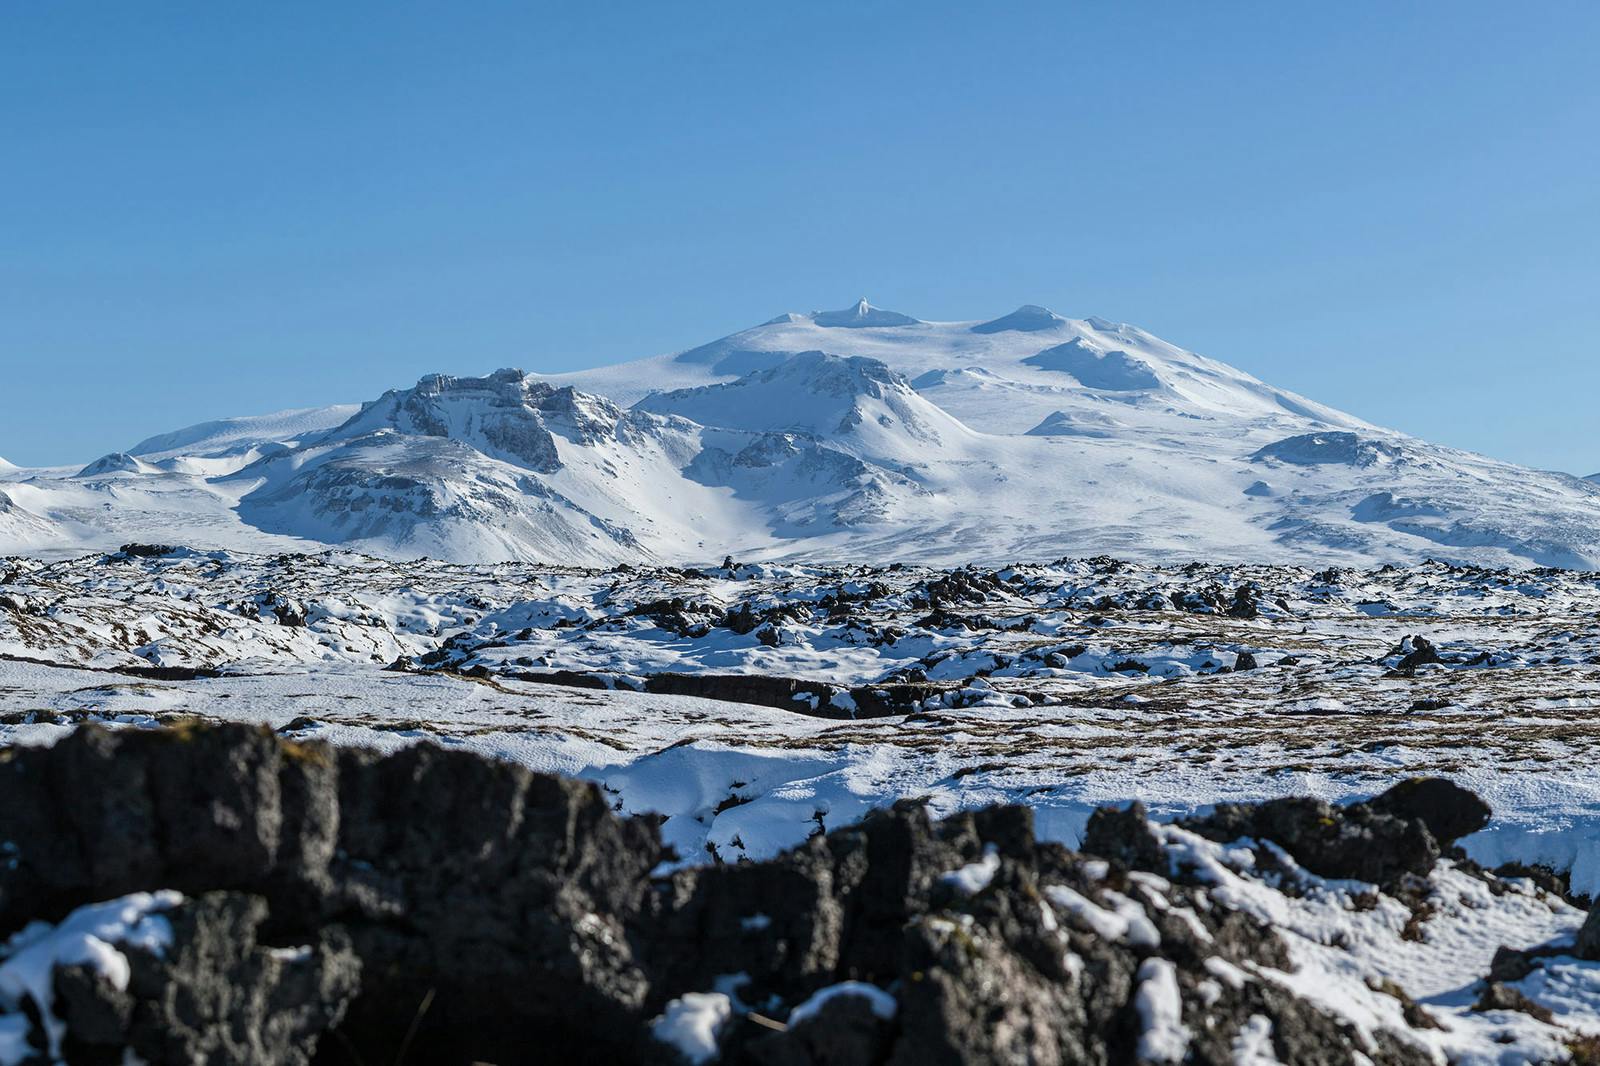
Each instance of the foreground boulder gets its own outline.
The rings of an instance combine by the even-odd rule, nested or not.
[[[614,818],[597,787],[465,753],[421,745],[384,758],[368,751],[288,743],[264,730],[226,726],[154,731],[83,728],[50,749],[0,751],[0,839],[9,842],[10,861],[0,863],[0,935],[35,919],[58,920],[75,906],[132,892],[173,889],[190,896],[218,889],[249,893],[264,902],[268,942],[294,948],[330,929],[348,938],[362,966],[361,990],[345,1022],[373,1045],[376,1060],[393,1053],[425,998],[431,1002],[416,1053],[435,1032],[445,1044],[470,1033],[481,1059],[518,1062],[528,1026],[543,1026],[553,1047],[569,1040],[587,1045],[591,1031],[633,1021],[644,1009],[648,986],[625,925],[642,907],[661,850],[653,822]]]
[[[161,947],[122,945],[119,950],[127,964],[127,979],[85,963],[57,966],[53,983],[53,1013],[63,1020],[60,1054],[69,1062],[124,1062],[125,1048],[144,1062],[310,1062],[321,1036],[340,1019],[359,986],[360,964],[339,929],[325,930],[314,944],[274,949],[257,944],[257,935],[268,910],[262,898],[232,893],[214,893],[195,899],[179,900],[159,914],[171,931]]]
[[[653,820],[616,818],[597,787],[426,745],[387,755],[287,742],[265,731],[236,726],[157,731],[82,728],[51,748],[0,751],[0,937],[42,920],[66,943],[102,899],[139,920],[97,928],[94,967],[65,948],[51,967],[24,960],[15,945],[46,935],[39,924],[0,954],[0,1045],[32,1049],[16,1061],[122,1062],[125,1048],[146,1062],[735,1062],[756,1064],[1235,1063],[1244,1049],[1286,1063],[1432,1063],[1438,1050],[1410,1030],[1432,1023],[1423,1009],[1389,996],[1394,1028],[1357,1026],[1296,994],[1284,974],[1297,966],[1282,937],[1249,908],[1226,903],[1246,882],[1221,863],[1242,861],[1206,838],[1273,834],[1304,863],[1426,875],[1445,835],[1468,821],[1433,818],[1437,800],[1454,812],[1466,801],[1429,787],[1345,809],[1295,802],[1225,809],[1187,830],[1151,825],[1137,808],[1096,814],[1081,853],[1035,839],[1029,810],[1002,806],[934,821],[924,806],[905,801],[766,861],[655,873],[665,858]],[[1507,989],[1484,1003],[1521,1002]]]

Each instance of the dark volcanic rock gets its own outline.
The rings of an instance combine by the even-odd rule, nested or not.
[[[1366,803],[1368,809],[1422,822],[1442,847],[1448,846],[1456,840],[1484,828],[1489,822],[1492,812],[1488,805],[1474,793],[1442,778],[1413,778],[1396,785]]]
[[[1600,961],[1600,903],[1597,903],[1590,912],[1578,935],[1575,953],[1579,958],[1596,961]]]
[[[57,969],[55,979],[55,1011],[68,1025],[63,1055],[70,1063],[123,1062],[124,1047],[149,1063],[195,1063],[202,1062],[303,1064],[310,1061],[321,1035],[338,1022],[359,984],[360,965],[341,930],[324,931],[315,943],[277,950],[257,944],[257,932],[267,916],[267,904],[259,897],[215,892],[183,903],[163,914],[172,927],[172,945],[159,955],[136,947],[122,947],[131,971],[127,989],[119,989],[83,965]]]
[[[1441,857],[1438,845],[1422,822],[1374,811],[1361,804],[1339,808],[1319,799],[1296,797],[1268,801],[1260,804],[1219,804],[1210,815],[1181,821],[1182,826],[1215,841],[1226,842],[1248,837],[1275,841],[1303,868],[1324,878],[1351,878],[1387,886],[1396,885],[1406,874],[1425,875]]]
[[[653,820],[616,818],[597,787],[427,745],[388,755],[287,742],[262,729],[219,727],[164,731],[80,729],[51,748],[0,751],[0,838],[10,845],[0,871],[0,937],[35,919],[57,920],[82,902],[177,886],[191,898],[171,911],[172,946],[160,956],[128,948],[132,977],[123,991],[82,968],[57,969],[54,1015],[66,1024],[72,1062],[120,1062],[124,1046],[150,1062],[419,1062],[678,1061],[677,1052],[651,1036],[653,1021],[687,995],[729,990],[740,1002],[718,1036],[723,1061],[767,1064],[1118,1063],[1135,1061],[1141,989],[1152,981],[1177,990],[1193,1063],[1227,1063],[1243,1026],[1265,1018],[1280,1062],[1348,1063],[1353,1047],[1381,1066],[1428,1061],[1423,1052],[1379,1031],[1367,1045],[1346,1025],[1268,980],[1217,984],[1207,962],[1289,967],[1287,950],[1270,927],[1207,900],[1205,886],[1174,870],[1140,808],[1096,813],[1084,841],[1114,866],[1034,839],[1030,810],[1003,806],[934,821],[922,805],[905,801],[766,861],[693,868],[652,879],[663,854]],[[1434,817],[1433,790],[1412,791],[1388,803],[1417,816],[1298,800],[1223,809],[1195,827],[1212,834],[1274,838],[1311,869],[1351,868],[1350,877],[1425,871],[1438,850],[1422,818]],[[1113,906],[1148,915],[1122,936],[1084,912]]]
[[[865,719],[907,714],[916,711],[923,700],[942,691],[938,685],[906,683],[861,686],[848,689],[828,683],[768,675],[730,675],[662,672],[648,676],[644,681],[645,692],[679,695],[772,707],[809,716],[836,719]]]
[[[301,944],[330,928],[343,929],[362,965],[363,983],[345,1024],[377,1061],[390,1061],[411,1020],[395,1024],[395,1013],[432,1001],[412,1046],[418,1057],[466,1046],[478,1057],[512,1062],[526,1041],[506,1021],[542,1026],[551,1049],[570,1041],[593,1047],[592,1029],[613,1035],[637,1024],[647,985],[624,924],[639,910],[661,852],[653,822],[616,819],[596,786],[458,752],[420,745],[390,756],[286,742],[263,730],[242,727],[114,731],[85,727],[50,749],[0,751],[0,838],[12,843],[11,861],[0,865],[0,936],[36,918],[58,919],[74,906],[135,891],[174,888],[189,894],[228,888],[260,895],[269,909],[267,928],[274,937]]]
[[[1313,798],[1285,798],[1257,804],[1219,804],[1210,815],[1184,820],[1179,824],[1208,838],[1224,842],[1247,837],[1275,841],[1307,870],[1324,877],[1352,878],[1392,887],[1406,875],[1425,875],[1440,857],[1442,848],[1486,825],[1492,811],[1478,796],[1443,778],[1418,778],[1406,780],[1370,800],[1340,807]]]
[[[1390,654],[1402,656],[1394,667],[1399,671],[1411,671],[1419,666],[1443,662],[1435,646],[1422,635],[1407,636]]]
[[[1083,851],[1111,860],[1124,868],[1165,873],[1166,860],[1159,843],[1150,829],[1143,803],[1136,801],[1124,809],[1102,807],[1092,813],[1087,823],[1082,842]]]

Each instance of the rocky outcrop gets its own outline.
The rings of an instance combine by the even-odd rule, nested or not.
[[[1600,903],[1596,903],[1578,935],[1575,953],[1579,958],[1596,961],[1600,961]]]
[[[161,887],[193,895],[221,889],[247,893],[264,901],[268,941],[293,946],[327,930],[342,930],[362,964],[361,989],[345,1025],[373,1050],[368,1061],[388,1061],[423,999],[434,1000],[416,1052],[437,1036],[441,1048],[468,1047],[488,1061],[516,1061],[529,1027],[540,1028],[551,1047],[583,1031],[630,1021],[644,1009],[649,984],[635,960],[625,922],[640,911],[661,851],[651,822],[615,819],[596,787],[425,745],[390,756],[285,742],[268,732],[241,726],[153,731],[78,730],[52,749],[0,751],[0,836],[11,854],[0,866],[0,933],[38,919],[57,920],[78,904]]]
[[[424,744],[389,755],[288,742],[266,731],[236,726],[154,730],[79,729],[52,748],[0,750],[0,936],[39,920],[72,926],[74,907],[131,893],[176,889],[185,895],[159,914],[170,934],[121,947],[129,974],[57,964],[47,1001],[9,1002],[0,970],[0,1028],[23,1031],[44,1062],[54,1032],[74,1062],[120,1061],[123,1047],[150,1063],[697,1061],[848,1064],[1234,1062],[1239,1046],[1266,1047],[1283,1063],[1429,1063],[1427,1050],[1382,1028],[1362,1038],[1349,1023],[1253,972],[1294,967],[1275,930],[1208,894],[1213,883],[1173,851],[1171,827],[1152,827],[1139,808],[1101,811],[1089,823],[1083,853],[1035,840],[1030,810],[1001,806],[934,821],[924,805],[905,801],[769,860],[654,873],[665,858],[654,820],[617,818],[598,787]],[[1205,836],[1273,838],[1310,870],[1357,871],[1375,881],[1427,870],[1471,808],[1466,797],[1422,782],[1349,809],[1302,800],[1226,808],[1189,826]]]
[[[1406,875],[1424,876],[1456,839],[1482,828],[1488,821],[1490,810],[1476,795],[1444,779],[1411,779],[1368,801],[1337,808],[1319,799],[1294,797],[1253,804],[1219,804],[1210,815],[1181,821],[1184,827],[1220,843],[1247,837],[1277,842],[1304,868],[1323,877],[1356,879],[1396,888]]]
[[[129,965],[125,985],[83,963],[55,968],[53,1013],[65,1023],[60,1053],[70,1063],[124,1062],[175,1063],[225,1062],[302,1064],[310,1062],[322,1035],[341,1019],[359,984],[360,964],[338,927],[321,932],[314,943],[275,949],[258,944],[258,933],[267,917],[267,905],[261,897],[232,893],[213,893],[183,901],[162,914],[171,927],[171,945],[159,952],[125,944],[118,948]],[[138,1058],[125,1059],[125,1048]]]

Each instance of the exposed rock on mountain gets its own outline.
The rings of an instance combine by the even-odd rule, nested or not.
[[[147,474],[155,472],[155,468],[143,462],[134,456],[126,453],[112,453],[98,459],[79,470],[76,476],[80,478],[89,478],[112,474]]]
[[[1363,467],[1399,460],[1404,454],[1401,448],[1393,444],[1364,438],[1350,432],[1328,432],[1301,435],[1285,439],[1257,450],[1251,457],[1257,460],[1273,460],[1298,465],[1338,464]]]

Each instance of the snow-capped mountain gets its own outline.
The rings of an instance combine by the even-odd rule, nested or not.
[[[761,433],[777,432],[824,440],[850,453],[876,459],[914,460],[935,451],[964,450],[976,436],[972,430],[914,390],[904,378],[879,361],[859,356],[843,358],[815,350],[792,355],[768,369],[754,371],[729,383],[699,386],[649,394],[635,405],[635,410],[676,415],[707,426]]]
[[[1600,567],[1600,484],[1518,467],[1384,430],[1122,324],[1064,317],[1032,304],[987,322],[929,322],[862,302],[841,311],[786,315],[694,349],[580,373],[544,376],[506,369],[480,379],[432,376],[366,404],[212,422],[152,438],[81,468],[0,471],[0,550],[69,551],[152,538],[265,551],[341,545],[383,555],[600,564],[740,558],[846,558],[940,562],[1091,555],[1372,563],[1438,557],[1494,564]]]
[[[212,461],[213,472],[229,465],[236,468],[259,457],[262,446],[273,448],[291,445],[342,424],[360,410],[360,405],[346,404],[317,408],[289,410],[266,415],[229,418],[201,423],[184,429],[147,438],[127,450],[130,454],[157,464],[203,459]]]

